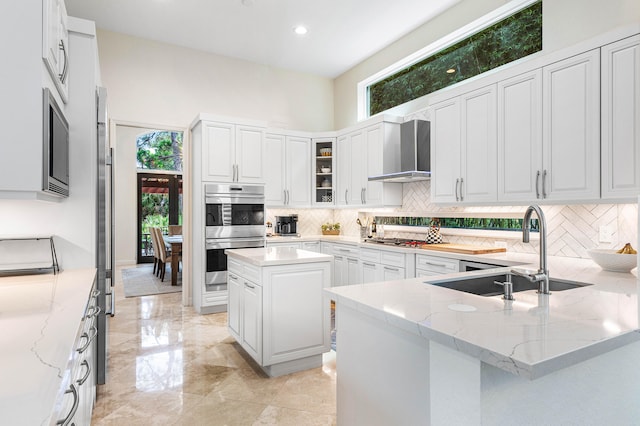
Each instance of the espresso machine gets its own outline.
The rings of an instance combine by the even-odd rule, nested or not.
[[[275,234],[282,236],[297,236],[298,234],[297,230],[298,214],[282,216],[275,216],[276,221],[275,226]]]

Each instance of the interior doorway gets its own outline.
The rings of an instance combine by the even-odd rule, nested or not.
[[[138,236],[137,263],[152,263],[155,249],[151,243],[150,227],[156,227],[161,228],[164,234],[168,233],[169,225],[183,225],[182,205],[183,181],[181,174],[152,173],[139,172],[137,176],[138,200],[137,205],[138,215],[137,232]]]

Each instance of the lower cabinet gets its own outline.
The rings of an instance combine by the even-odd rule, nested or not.
[[[364,283],[382,281],[400,280],[414,277],[415,266],[415,253],[403,252],[396,250],[387,250],[374,248],[362,247],[360,250],[360,264],[361,282]]]
[[[100,312],[97,303],[98,292],[93,289],[85,311],[85,315],[79,327],[73,351],[69,358],[69,364],[64,373],[66,377],[67,388],[56,403],[58,418],[55,424],[68,425],[90,425],[96,397],[97,374],[95,367],[97,363],[96,356],[97,317]]]
[[[361,283],[360,268],[359,251],[358,247],[341,244],[333,244],[332,253],[334,257],[334,277],[332,286],[340,286],[357,284]]]
[[[268,375],[273,377],[322,365],[322,353],[330,351],[330,319],[329,304],[324,301],[323,288],[331,286],[331,261],[265,266],[260,267],[228,258],[228,284],[229,294],[228,317],[228,328],[230,333],[242,347],[261,367]]]

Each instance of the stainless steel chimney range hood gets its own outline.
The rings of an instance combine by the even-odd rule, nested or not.
[[[431,179],[430,154],[430,124],[428,121],[415,119],[401,124],[401,138],[400,142],[401,156],[401,170],[397,172],[368,177],[368,181],[391,182],[395,182],[400,183],[427,180]]]

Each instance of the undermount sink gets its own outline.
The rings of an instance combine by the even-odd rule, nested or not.
[[[465,278],[442,280],[425,281],[425,283],[438,286],[483,296],[493,296],[503,294],[503,288],[493,281],[505,282],[507,280],[506,273],[484,276],[477,276]],[[593,284],[580,282],[550,278],[549,281],[549,288],[551,292],[558,292],[588,286]],[[538,283],[529,281],[527,278],[514,274],[510,274],[513,285],[513,293],[530,290],[538,290]]]

